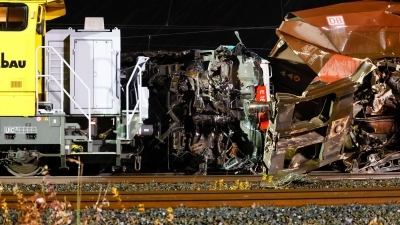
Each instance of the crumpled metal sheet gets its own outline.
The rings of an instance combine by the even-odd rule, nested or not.
[[[369,59],[400,56],[400,4],[394,2],[372,1],[361,1],[334,5],[289,13],[280,27],[276,32],[280,39],[270,55],[270,57],[274,58],[295,64],[304,64],[314,71],[316,76],[311,83],[318,81],[329,83],[348,77],[355,78],[354,81],[361,77],[354,77],[355,74],[364,74],[368,73],[374,69],[373,63]],[[306,88],[302,88],[299,92],[306,90]],[[293,53],[288,53],[289,48]]]
[[[358,58],[363,58],[367,57],[372,58],[392,57],[400,54],[399,34],[400,28],[400,3],[377,1],[360,1],[333,5],[319,8],[289,13],[279,29],[282,33],[289,34],[296,38],[310,43],[340,54]]]

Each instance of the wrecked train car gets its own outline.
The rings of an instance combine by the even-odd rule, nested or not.
[[[268,82],[268,66],[267,61],[262,59],[256,54],[248,49],[240,42],[237,46],[221,46],[215,50],[194,50],[179,52],[165,52],[161,51],[125,54],[122,59],[126,62],[135,61],[136,55],[144,55],[149,58],[143,77],[143,83],[147,84],[149,91],[149,117],[144,123],[153,124],[155,131],[153,136],[143,137],[142,146],[146,151],[135,153],[135,157],[143,156],[143,168],[160,171],[171,170],[178,172],[204,174],[210,171],[251,171],[255,173],[262,170],[262,157],[264,141],[263,133],[259,128],[264,129],[268,126],[267,105]],[[122,160],[127,167],[134,157]]]
[[[276,32],[280,39],[269,56],[274,73],[271,79],[275,92],[270,103],[270,122],[265,141],[264,161],[270,175],[280,171],[308,172],[326,166],[342,171],[357,173],[382,173],[400,169],[400,158],[398,136],[398,109],[400,72],[398,58],[400,54],[400,4],[391,2],[373,1],[342,4],[290,13]]]
[[[165,52],[144,52],[150,59],[144,77],[148,84],[150,92],[150,114],[147,124],[155,124],[156,138],[142,142],[149,143],[142,155],[149,154],[149,168],[155,165],[167,165],[169,169],[193,173],[206,174],[210,169],[239,171],[248,170],[257,173],[275,174],[280,171],[287,172],[304,173],[323,168],[355,173],[382,173],[400,169],[400,154],[398,150],[398,106],[400,73],[397,58],[400,54],[400,4],[391,2],[370,1],[347,3],[290,13],[276,32],[279,38],[267,61],[245,47],[241,41],[237,46],[223,46],[211,51],[189,51],[177,53]],[[157,158],[155,163],[154,155],[163,156]]]

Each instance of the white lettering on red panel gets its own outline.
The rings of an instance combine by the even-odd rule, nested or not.
[[[261,85],[256,87],[256,101],[259,101],[266,102],[267,100],[266,86],[263,86]]]
[[[328,24],[332,26],[337,25],[345,25],[345,24],[343,16],[328,16],[327,18],[326,16]]]
[[[255,95],[256,101],[267,102],[267,90],[266,86],[260,85],[256,87],[255,91],[256,97]],[[258,129],[262,130],[266,130],[268,128],[269,120],[268,113],[267,111],[265,112],[259,112],[258,115],[259,120]]]

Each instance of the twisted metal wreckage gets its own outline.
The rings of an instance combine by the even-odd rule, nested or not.
[[[149,78],[151,118],[158,118],[160,131],[152,145],[159,147],[164,143],[173,156],[167,160],[177,167],[185,165],[187,171],[205,173],[210,165],[227,170],[248,169],[254,173],[264,171],[266,166],[269,174],[275,174],[279,171],[305,173],[328,165],[333,169],[355,173],[380,173],[398,170],[400,157],[398,139],[398,106],[400,73],[397,58],[400,54],[400,4],[380,1],[346,3],[290,13],[276,31],[279,40],[272,51],[268,62],[246,48],[241,41],[237,46],[221,46],[214,51],[144,52],[150,59],[147,72]],[[125,54],[125,61],[133,55]],[[179,59],[181,63],[169,64]],[[167,102],[166,109],[161,102]]]
[[[340,170],[356,173],[381,173],[399,169],[398,134],[398,115],[397,111],[399,87],[398,57],[400,53],[399,43],[400,5],[390,2],[370,1],[372,2],[355,2],[290,13],[277,31],[280,39],[271,54],[271,63],[279,74],[272,77],[276,93],[270,109],[272,122],[267,133],[264,161],[269,169],[269,173],[274,173],[285,168],[285,161],[291,149],[295,149],[287,168],[290,170],[307,172],[332,163]],[[288,74],[294,74],[292,79]]]

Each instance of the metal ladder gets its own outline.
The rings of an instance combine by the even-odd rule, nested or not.
[[[142,87],[142,74],[145,69],[146,63],[149,59],[149,57],[139,56],[135,67],[130,77],[126,86],[126,110],[122,111],[124,118],[125,116],[126,125],[125,140],[131,140],[132,138],[131,134],[136,134],[140,128],[143,123],[144,116],[141,109],[145,101],[147,101],[145,91],[149,92],[146,87]],[[130,95],[129,97],[130,89],[130,85],[132,81],[136,81],[136,87],[135,91],[136,99],[136,104],[133,110],[129,110]],[[131,126],[131,122],[134,121],[132,128]]]
[[[68,92],[64,87],[64,82],[63,65],[65,64],[79,81],[83,84],[87,91],[88,107],[90,104],[91,98],[90,94],[90,90],[86,84],[85,84],[81,78],[71,67],[59,53],[51,46],[39,46],[36,50],[36,108],[37,114],[45,114],[64,113],[64,92],[68,96],[71,101],[77,106],[82,113],[88,120],[88,127],[90,128],[91,118],[91,110],[89,106],[88,109],[88,113],[85,112]],[[48,89],[45,84],[45,90],[46,94],[45,97],[45,101],[39,102],[38,86],[39,78],[45,78],[45,77],[49,78],[55,82],[59,87],[61,89],[60,94],[61,103],[60,105],[60,109],[53,109],[49,111],[43,109],[39,109],[39,104],[48,104],[47,98],[48,94]],[[39,74],[39,50],[44,49],[49,52],[53,52],[59,57],[60,61],[60,77],[61,75],[60,83],[54,76],[47,74]],[[92,129],[88,129],[88,142],[92,142],[91,135],[91,130]]]

